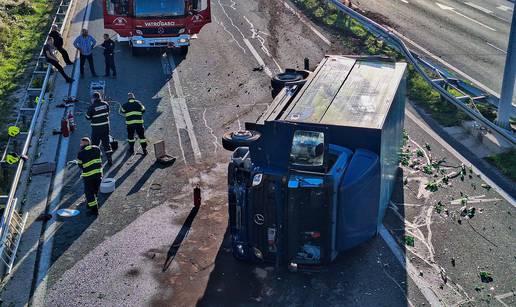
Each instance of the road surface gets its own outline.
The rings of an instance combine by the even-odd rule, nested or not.
[[[500,0],[430,0],[395,0],[391,1],[373,0],[360,0],[360,8],[380,14],[386,17],[385,22],[411,41],[470,76],[498,94],[501,90],[503,73],[507,51],[509,32],[514,5],[514,1]],[[413,49],[419,52],[420,50],[409,42]]]
[[[414,168],[402,168],[391,209],[385,221],[385,231],[360,247],[339,256],[334,265],[323,272],[307,274],[293,274],[271,266],[240,263],[232,258],[227,239],[226,165],[230,154],[221,148],[220,137],[225,131],[237,129],[246,121],[254,121],[271,101],[269,89],[270,76],[285,68],[302,66],[305,56],[316,63],[327,53],[347,52],[325,44],[334,40],[329,34],[305,24],[281,0],[212,0],[213,23],[206,27],[193,43],[186,57],[157,50],[134,58],[126,45],[118,44],[116,57],[120,78],[107,81],[107,93],[114,110],[130,90],[145,103],[147,136],[150,141],[165,140],[168,153],[179,158],[173,166],[163,168],[154,164],[153,151],[146,158],[139,154],[127,158],[124,145],[114,155],[114,166],[104,172],[117,180],[117,191],[101,198],[100,215],[96,218],[86,213],[78,169],[66,170],[63,194],[57,208],[78,208],[82,213],[77,217],[56,220],[46,284],[36,282],[33,287],[46,295],[34,297],[33,305],[58,306],[249,306],[262,305],[303,306],[420,306],[432,303],[453,304],[466,301],[473,305],[486,301],[500,305],[513,303],[516,271],[514,260],[516,245],[514,236],[516,209],[494,189],[486,190],[480,187],[483,182],[476,172],[462,181],[458,178],[434,193],[425,190],[425,184],[433,178]],[[411,110],[405,125],[410,137],[407,148],[412,151],[426,143],[432,148],[423,150],[435,157],[446,157],[450,172],[461,164],[447,143],[432,135],[432,130]],[[87,106],[90,76],[86,72],[86,78],[81,80],[77,108],[78,131],[71,136],[67,159],[75,159],[80,137],[89,133],[88,123],[82,116]],[[103,33],[100,1],[94,0],[89,25],[90,33],[99,39]],[[456,213],[461,206],[461,193],[469,197],[479,213],[474,219],[466,220]],[[111,116],[112,134],[123,143],[125,130],[122,118],[114,112]],[[198,182],[201,186],[203,203],[200,210],[192,210],[192,189]],[[494,277],[493,283],[482,285],[477,275],[480,267],[491,272]],[[450,214],[436,214],[433,206],[442,200]],[[401,242],[406,234],[416,237],[415,247],[406,247]],[[78,3],[76,15],[83,16],[88,1]],[[95,53],[98,67],[102,68],[100,50]]]

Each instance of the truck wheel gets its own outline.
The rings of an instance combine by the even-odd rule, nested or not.
[[[309,76],[310,72],[306,71],[301,71],[293,69],[286,69],[285,72],[275,75],[271,81],[271,85],[272,89],[271,94],[273,98],[277,96],[282,89],[287,85],[303,85],[306,81],[307,77]]]
[[[229,151],[234,151],[236,148],[241,147],[249,146],[253,142],[257,140],[262,135],[259,132],[251,130],[243,130],[235,132],[228,132],[223,135],[222,140],[222,144],[223,148]]]

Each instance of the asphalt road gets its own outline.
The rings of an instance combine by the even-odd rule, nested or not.
[[[408,267],[401,266],[381,235],[349,252],[340,255],[334,265],[323,272],[310,274],[293,274],[267,266],[254,266],[234,261],[226,237],[227,218],[226,169],[229,153],[221,149],[220,137],[226,130],[239,128],[246,121],[254,121],[271,101],[269,89],[270,76],[284,68],[301,66],[306,56],[316,63],[328,52],[335,53],[340,50],[329,47],[278,0],[242,1],[212,0],[213,22],[203,30],[185,58],[158,50],[133,58],[127,45],[118,44],[116,56],[119,73],[118,80],[107,80],[107,94],[114,109],[124,100],[128,91],[133,91],[146,107],[147,138],[152,142],[165,139],[168,153],[179,158],[173,166],[162,168],[154,164],[153,151],[146,158],[139,154],[127,158],[124,145],[114,154],[115,166],[105,170],[105,176],[117,178],[117,191],[101,198],[100,215],[96,218],[86,213],[78,169],[71,168],[66,171],[63,196],[58,208],[76,208],[82,211],[78,217],[57,219],[44,306],[194,306],[251,306],[258,305],[307,306],[418,306],[429,303],[419,288],[426,287],[447,305],[467,301],[474,305],[486,303],[499,304],[498,294],[507,305],[515,301],[510,291],[516,287],[514,257],[516,251],[513,215],[516,210],[493,189],[485,191],[480,188],[483,180],[474,174],[463,181],[457,179],[435,193],[425,192],[424,185],[431,177],[414,168],[404,168],[397,187],[385,224],[399,244],[407,234],[416,236],[416,246],[405,249],[403,243],[398,247],[407,255]],[[406,128],[411,138],[410,151],[420,144],[430,143],[432,155],[446,157],[452,171],[460,162],[427,132],[432,130],[407,117]],[[80,137],[89,134],[89,127],[82,115],[87,106],[89,81],[93,80],[87,72],[79,87],[79,102],[76,107],[78,130],[71,136],[68,160],[75,159]],[[475,219],[457,222],[461,193],[470,196],[479,213]],[[100,40],[103,32],[100,1],[94,0],[89,26],[90,33]],[[123,119],[113,111],[111,118],[113,136],[122,141],[126,138]],[[197,183],[201,184],[203,203],[199,211],[192,210],[192,188]],[[478,275],[479,268],[488,270],[495,276],[492,284],[481,284]],[[434,212],[434,205],[440,200],[450,209],[447,217]],[[98,72],[103,68],[99,49],[95,54]],[[85,6],[82,2],[76,14],[82,14]],[[456,264],[451,266],[450,257],[456,257]]]
[[[363,9],[377,13],[386,17],[385,21],[404,36],[465,73],[495,92],[500,93],[507,49],[510,25],[515,1],[499,0],[438,0],[397,0],[393,1],[371,0],[361,0],[358,5]]]

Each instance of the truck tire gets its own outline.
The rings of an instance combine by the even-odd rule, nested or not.
[[[286,69],[285,72],[278,74],[272,78],[271,83],[272,91],[271,89],[271,94],[273,98],[277,96],[282,89],[287,85],[303,85],[311,72],[306,71],[291,69]]]
[[[240,131],[232,132],[228,132],[223,135],[222,140],[222,144],[223,148],[229,151],[234,151],[236,148],[241,147],[249,146],[253,142],[259,139],[262,133],[252,130],[242,130]]]

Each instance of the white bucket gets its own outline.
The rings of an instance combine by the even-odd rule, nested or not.
[[[100,187],[100,192],[105,194],[114,192],[115,190],[115,186],[116,180],[113,178],[106,178],[102,180]]]

